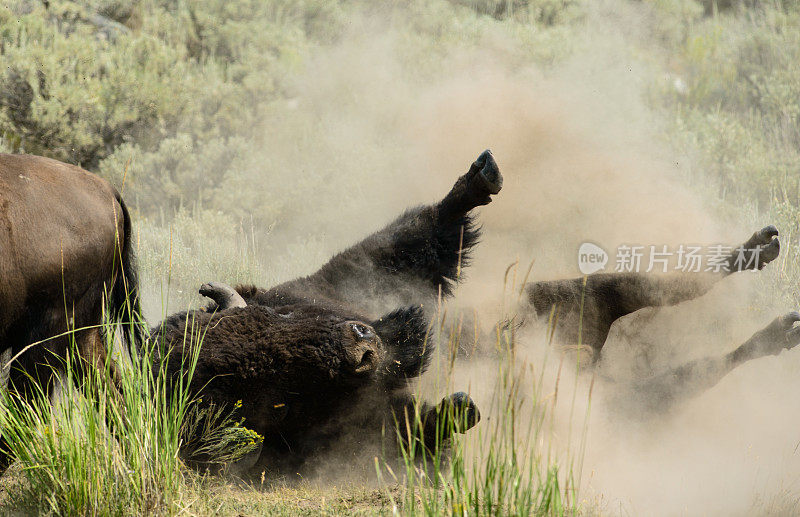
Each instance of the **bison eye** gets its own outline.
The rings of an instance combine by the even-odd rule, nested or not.
[[[365,325],[357,323],[352,323],[351,327],[357,336],[362,339],[368,339],[374,337],[374,333],[370,328]]]

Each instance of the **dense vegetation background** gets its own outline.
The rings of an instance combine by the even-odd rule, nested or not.
[[[396,90],[385,91],[386,98],[441,79],[465,52],[502,58],[508,68],[532,66],[544,77],[597,43],[595,25],[601,19],[626,49],[625,59],[637,62],[635,78],[617,77],[619,89],[634,80],[662,145],[681,152],[680,180],[703,195],[718,217],[740,221],[767,220],[781,228],[782,256],[796,257],[800,235],[800,3],[790,0],[425,0],[377,2],[366,0],[6,0],[0,8],[0,151],[35,153],[80,165],[108,179],[122,191],[136,218],[137,242],[149,320],[196,300],[195,286],[210,279],[268,284],[311,270],[335,250],[356,239],[350,226],[369,229],[407,205],[402,199],[389,208],[369,196],[384,180],[371,170],[405,162],[402,134],[381,130],[394,124],[397,112],[383,110],[378,100],[361,96],[373,76],[355,73],[347,80],[328,81],[354,49],[371,46],[370,34],[389,31],[393,35],[392,62],[379,74],[404,78]],[[770,292],[794,307],[800,305],[800,264],[785,261],[769,271]],[[322,210],[303,201],[313,191],[312,200],[344,198],[355,213],[340,232],[329,221],[344,210]],[[335,511],[347,510],[351,494],[337,495]],[[162,286],[175,288],[169,309]],[[370,122],[345,114],[370,111]],[[347,82],[368,84],[350,89]],[[344,127],[353,135],[340,137]]]
[[[509,40],[502,52],[521,63],[536,63],[544,71],[586,46],[578,37],[590,22],[593,3],[576,0],[461,0],[425,2],[296,1],[276,0],[95,0],[87,2],[11,0],[0,9],[0,150],[35,153],[82,165],[120,185],[141,222],[154,228],[142,233],[144,265],[164,263],[164,255],[149,256],[149,249],[163,248],[173,227],[174,252],[184,251],[194,270],[203,262],[196,247],[200,225],[232,245],[211,274],[228,278],[240,276],[272,241],[286,245],[286,239],[263,238],[268,232],[292,234],[292,221],[303,204],[291,203],[309,191],[337,193],[329,184],[342,170],[353,167],[346,152],[337,155],[322,118],[295,109],[316,50],[334,46],[352,35],[352,20],[373,16],[386,20],[401,42],[398,73],[420,82],[438,73],[442,62],[459,49],[481,47],[490,35],[500,33]],[[651,0],[642,2],[602,2],[605,12],[629,13],[632,5],[642,14],[624,36],[640,61],[647,63],[652,74],[646,89],[649,105],[665,119],[664,138],[695,154],[694,174],[714,181],[717,196],[735,206],[748,205],[779,215],[783,231],[796,235],[800,186],[800,6],[789,0]],[[331,148],[311,158],[303,150],[308,140]]]

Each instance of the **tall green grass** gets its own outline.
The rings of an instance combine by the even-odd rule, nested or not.
[[[513,321],[495,326],[494,343],[482,343],[495,348],[487,357],[492,363],[484,377],[490,384],[491,398],[487,407],[481,407],[482,421],[465,434],[455,433],[461,414],[443,420],[447,428],[437,430],[433,455],[424,454],[419,440],[406,443],[399,439],[400,472],[394,472],[389,457],[375,463],[379,478],[401,484],[400,496],[387,494],[397,512],[408,515],[562,515],[578,513],[579,507],[580,474],[586,444],[589,404],[583,417],[580,438],[575,444],[571,440],[573,420],[580,421],[580,415],[575,413],[576,395],[571,400],[569,440],[565,448],[556,443],[554,425],[563,362],[559,365],[554,385],[547,379],[548,360],[555,324],[554,314],[543,339],[544,354],[534,361],[523,349],[532,345],[527,335],[524,344],[517,334]],[[454,391],[453,378],[459,339],[458,324],[452,322],[448,332],[435,334],[432,340],[439,339],[439,346],[447,352],[437,355],[446,361],[446,372],[436,389],[438,393]],[[418,406],[410,426],[417,428],[418,436],[422,435],[422,417]],[[442,328],[447,324],[441,315],[437,320]],[[447,341],[441,340],[442,334],[451,336]],[[575,393],[579,392],[576,375]],[[587,396],[591,402],[591,386]]]
[[[16,463],[12,468],[17,484],[8,490],[9,507],[59,515],[129,515],[133,513],[174,513],[180,506],[186,472],[179,453],[182,444],[184,420],[194,401],[188,389],[202,341],[198,332],[186,332],[186,344],[193,352],[183,365],[184,375],[172,380],[167,379],[166,365],[157,340],[149,340],[128,359],[114,353],[114,325],[106,323],[107,357],[116,357],[113,368],[109,360],[103,370],[84,364],[71,351],[61,362],[54,358],[53,378],[49,388],[32,382],[26,396],[11,390],[3,390],[1,396],[0,426],[9,453]],[[71,332],[72,345],[69,350],[77,350],[74,341],[76,331]],[[172,389],[168,390],[168,382],[173,382]]]

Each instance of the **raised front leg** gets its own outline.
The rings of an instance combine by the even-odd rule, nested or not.
[[[386,227],[334,257],[318,271],[309,277],[288,282],[265,293],[258,293],[256,302],[275,306],[296,299],[301,292],[304,298],[341,301],[350,306],[382,311],[401,305],[408,305],[435,298],[440,291],[448,296],[459,275],[459,268],[467,263],[469,252],[477,242],[480,233],[469,211],[491,202],[491,196],[499,192],[502,186],[502,176],[490,152],[485,150],[457,181],[449,193],[438,203],[410,209]],[[248,303],[254,302],[244,296]]]
[[[619,318],[643,308],[673,305],[696,298],[704,294],[717,282],[734,272],[749,269],[761,269],[778,256],[780,248],[777,229],[773,226],[768,226],[756,232],[743,244],[732,251],[727,260],[728,270],[722,269],[716,273],[674,273],[665,275],[633,273],[599,273],[576,279],[539,282],[532,282],[525,287],[526,299],[522,311],[533,309],[540,318],[547,318],[551,311],[555,311],[558,338],[564,343],[590,346],[598,354],[602,348],[612,324]]]
[[[789,350],[800,344],[800,326],[794,326],[800,319],[800,312],[791,312],[775,319],[767,326],[754,334],[751,338],[731,352],[722,356],[699,359],[636,383],[633,387],[639,400],[651,410],[664,410],[674,403],[696,395],[714,386],[726,375],[736,367],[748,361],[770,355],[777,355],[784,350]]]

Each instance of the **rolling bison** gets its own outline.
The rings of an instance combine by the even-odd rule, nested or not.
[[[61,368],[68,349],[75,342],[79,356],[95,365],[104,362],[106,348],[100,330],[104,310],[119,321],[138,320],[137,282],[131,238],[131,219],[120,194],[106,181],[76,166],[37,156],[0,154],[0,348],[3,352],[3,381],[10,382],[16,391],[25,394],[33,381],[47,386],[54,368]],[[142,338],[139,330],[124,333],[130,342]],[[76,328],[74,335],[64,334]]]
[[[239,287],[237,292],[222,284],[208,284],[200,291],[217,301],[205,310],[173,315],[151,332],[169,349],[168,370],[177,379],[191,347],[184,346],[187,329],[194,328],[204,337],[191,387],[207,403],[232,407],[240,400],[239,415],[246,419],[246,425],[266,438],[256,468],[287,473],[302,471],[307,459],[345,441],[352,448],[380,439],[382,431],[423,453],[436,452],[437,446],[446,446],[454,432],[464,432],[480,421],[479,411],[467,394],[459,392],[446,397],[436,406],[416,403],[407,382],[425,372],[434,349],[426,338],[427,320],[419,304],[451,292],[460,264],[466,263],[479,235],[470,211],[489,202],[502,187],[502,177],[489,151],[481,155],[440,203],[408,210],[392,224],[333,258],[316,273],[266,290],[251,286]],[[372,316],[374,308],[388,303],[396,308],[379,317]]]
[[[209,403],[232,406],[241,400],[240,416],[266,439],[256,467],[296,473],[308,458],[345,438],[359,444],[390,424],[402,440],[432,449],[436,442],[447,443],[451,432],[463,432],[479,421],[479,412],[468,396],[460,392],[445,398],[436,406],[422,404],[418,429],[410,421],[415,405],[407,382],[424,372],[434,349],[426,338],[427,320],[420,306],[436,299],[439,294],[450,295],[480,236],[471,210],[487,203],[502,189],[502,177],[490,152],[485,151],[439,203],[409,209],[388,226],[332,258],[314,274],[267,289],[250,286],[229,287],[219,283],[205,284],[200,292],[216,301],[204,310],[181,313],[168,318],[152,332],[169,346],[168,366],[175,377],[190,350],[183,343],[188,327],[205,335],[191,388]],[[584,279],[531,283],[525,286],[527,297],[519,311],[545,317],[555,308],[560,314],[557,330],[565,341],[584,342],[599,352],[614,320],[644,307],[677,303],[699,295],[724,274],[699,278],[628,274],[596,274]],[[712,385],[739,363],[800,344],[800,329],[793,327],[800,314],[793,312],[776,320],[730,354],[697,361],[642,381],[637,389],[651,393],[655,404],[693,393]],[[759,269],[777,256],[779,247],[776,229],[767,226],[731,254],[731,260],[758,257],[751,266]],[[583,338],[578,338],[575,330],[583,296]]]
[[[539,318],[546,318],[555,309],[558,313],[557,333],[561,342],[586,345],[594,352],[594,359],[598,360],[612,324],[620,318],[644,308],[674,305],[703,295],[717,282],[729,275],[747,269],[761,269],[777,257],[780,250],[778,231],[774,226],[767,226],[753,234],[746,242],[732,250],[722,263],[725,265],[715,272],[693,273],[677,273],[664,275],[633,273],[598,273],[587,276],[584,287],[584,278],[562,280],[531,282],[524,287],[525,298],[521,312],[534,312]],[[577,324],[582,316],[583,326]]]
[[[780,247],[777,228],[770,225],[756,232],[745,242],[730,252],[719,271],[704,273],[680,273],[663,275],[634,273],[599,273],[580,278],[529,283],[524,288],[524,295],[519,311],[522,315],[532,313],[542,320],[555,314],[555,332],[559,341],[566,344],[587,346],[593,352],[592,361],[596,363],[601,357],[601,352],[613,323],[625,316],[644,308],[674,305],[703,295],[716,283],[733,273],[745,270],[762,269],[779,255]],[[675,402],[694,395],[714,385],[737,366],[747,361],[768,355],[776,355],[785,349],[791,349],[800,343],[800,327],[793,327],[800,318],[800,313],[791,312],[776,319],[730,353],[722,356],[705,358],[644,378],[625,383],[623,394],[635,393],[635,409],[663,410]]]

